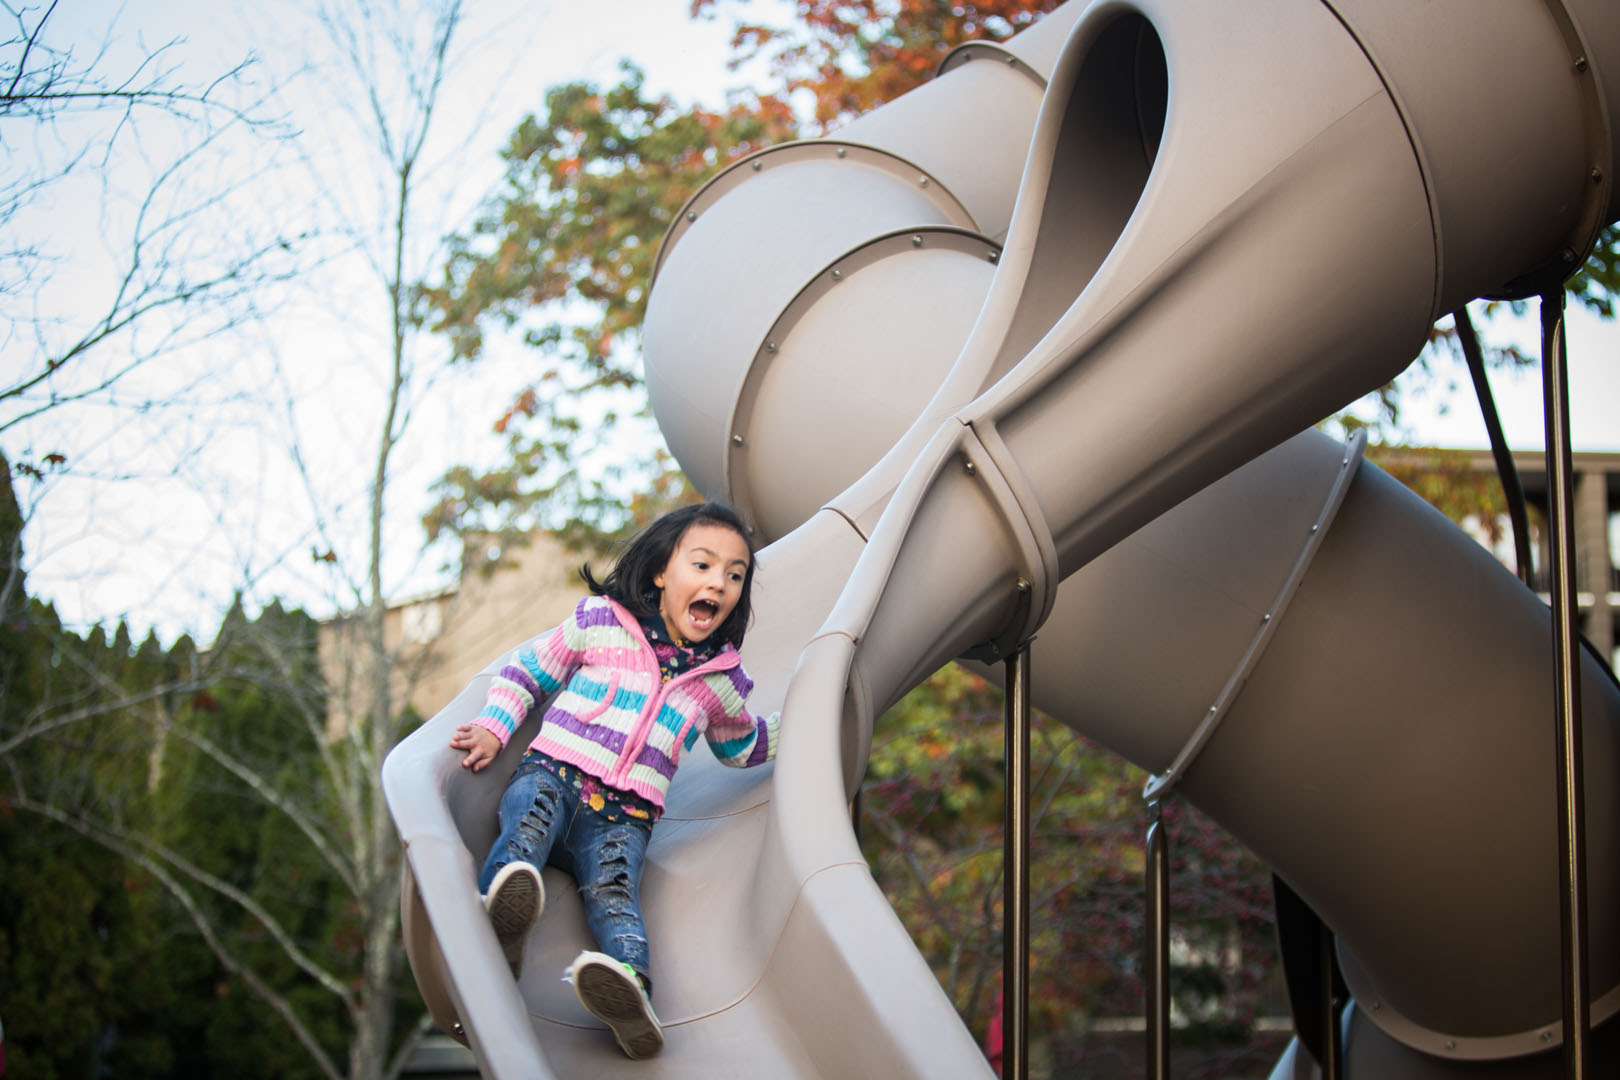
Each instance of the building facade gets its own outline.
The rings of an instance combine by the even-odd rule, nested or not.
[[[1616,633],[1620,610],[1620,452],[1580,452],[1573,455],[1573,535],[1575,551],[1575,582],[1582,632],[1595,651],[1608,662],[1611,670],[1620,671],[1620,633]],[[1423,494],[1432,496],[1422,479],[1439,476],[1454,488],[1474,486],[1497,495],[1492,507],[1501,506],[1495,461],[1488,450],[1402,449],[1377,452],[1377,463]],[[1513,458],[1528,505],[1531,537],[1532,585],[1546,599],[1549,595],[1548,569],[1550,565],[1548,521],[1549,494],[1545,455],[1539,451],[1514,451]],[[1508,523],[1498,508],[1491,511],[1499,515],[1489,528],[1476,517],[1462,524],[1511,569],[1515,569],[1514,549]],[[1457,503],[1442,508],[1457,516]],[[1474,483],[1458,483],[1464,476]]]
[[[504,544],[492,537],[471,537],[465,544],[458,582],[444,591],[403,601],[388,608],[384,625],[384,646],[395,658],[389,696],[397,713],[405,705],[425,721],[449,703],[480,671],[519,643],[560,623],[586,591],[577,571],[585,558],[548,533],[532,533],[520,545]],[[370,656],[364,619],[350,614],[322,624],[319,649],[330,692],[328,726],[332,735],[342,730],[349,717],[366,712],[371,705]]]

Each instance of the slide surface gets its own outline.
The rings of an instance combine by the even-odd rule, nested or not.
[[[773,149],[725,172],[698,194],[661,252],[644,335],[652,403],[672,448],[698,487],[737,506],[765,541],[745,658],[759,710],[785,709],[777,763],[739,773],[695,753],[676,778],[643,885],[666,1051],[652,1063],[627,1062],[558,980],[587,935],[567,880],[548,870],[548,905],[519,984],[509,978],[472,886],[514,753],[476,777],[461,770],[447,738],[483,701],[482,678],[389,756],[383,777],[411,870],[403,908],[412,967],[436,1020],[470,1044],[487,1076],[989,1076],[988,1066],[870,877],[849,827],[848,802],[864,769],[873,717],[941,664],[970,650],[1006,651],[1032,636],[1035,704],[1154,772],[1245,840],[1331,925],[1354,993],[1350,1076],[1446,1077],[1513,1059],[1524,1076],[1557,1075],[1557,934],[1549,627],[1546,607],[1471,541],[1347,448],[1303,427],[1404,369],[1437,317],[1473,296],[1542,287],[1615,216],[1612,117],[1620,116],[1620,11],[1606,0],[1506,7],[1454,63],[1415,43],[1467,18],[1467,3],[1099,2],[1067,5],[1005,46],[972,46],[947,60],[940,78],[824,141]],[[1620,815],[1620,694],[1599,665],[1582,668],[1591,850],[1612,851]],[[1591,859],[1594,1023],[1620,1008],[1616,863]],[[1292,1050],[1278,1074],[1308,1076]]]

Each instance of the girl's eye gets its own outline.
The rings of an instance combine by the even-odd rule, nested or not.
[[[730,575],[730,580],[735,583],[740,583],[743,579],[743,575],[733,571]]]
[[[708,563],[701,560],[695,560],[693,566],[700,571],[708,569]]]

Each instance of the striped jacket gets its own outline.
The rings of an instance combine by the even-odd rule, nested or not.
[[[608,785],[637,794],[660,808],[681,757],[702,735],[721,762],[734,767],[756,766],[774,757],[780,713],[757,719],[746,710],[745,700],[754,685],[742,669],[739,654],[728,643],[710,661],[662,683],[657,659],[634,615],[613,600],[595,595],[585,598],[559,627],[517,648],[505,661],[474,724],[495,733],[503,748],[535,702],[558,691],[530,748],[577,766]]]

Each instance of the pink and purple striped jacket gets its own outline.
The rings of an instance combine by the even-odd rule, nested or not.
[[[757,719],[744,706],[753,684],[743,670],[737,651],[727,643],[711,660],[662,684],[656,657],[632,612],[606,597],[588,596],[559,627],[524,644],[507,657],[474,724],[495,733],[503,748],[537,701],[556,692],[530,748],[575,765],[610,786],[639,795],[661,808],[680,758],[702,735],[723,764],[746,768],[770,760],[775,754],[780,713]]]

